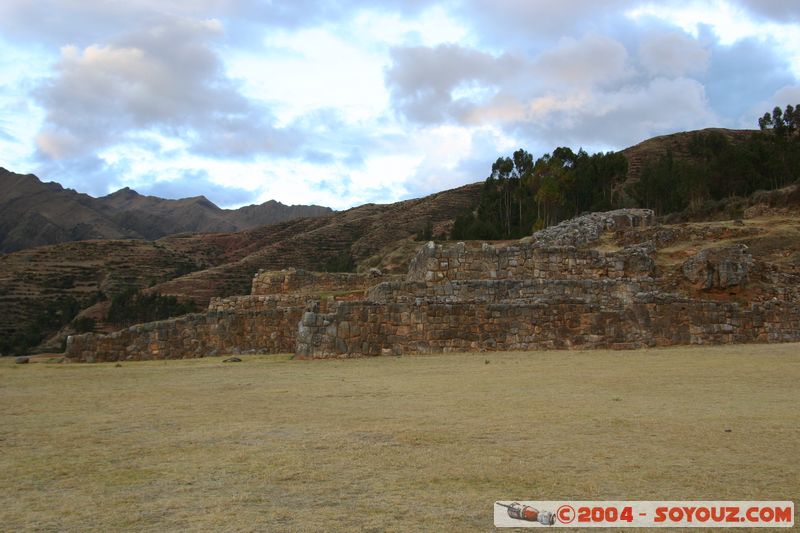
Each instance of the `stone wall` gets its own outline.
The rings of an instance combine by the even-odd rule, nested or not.
[[[288,306],[280,298],[242,296],[234,298],[213,299],[207,313],[187,315],[173,319],[137,325],[107,335],[93,334],[68,336],[66,356],[74,360],[90,362],[105,361],[192,358],[219,354],[238,353],[250,351],[261,353],[280,353],[293,351],[296,343],[297,325],[305,309],[305,304]]]
[[[252,281],[252,295],[212,299],[206,313],[135,326],[107,335],[88,334],[69,337],[66,356],[76,360],[101,361],[184,358],[243,352],[294,352],[300,357],[318,358],[420,353],[568,348],[630,348],[686,344],[800,341],[800,276],[757,265],[743,246],[702,251],[687,259],[675,275],[696,289],[691,292],[655,279],[654,244],[634,244],[610,253],[580,247],[598,240],[603,232],[653,224],[651,210],[624,210],[584,216],[534,234],[511,245],[424,245],[413,260],[406,277],[365,274],[312,272],[293,269],[258,273]],[[773,287],[751,304],[707,300],[753,281]],[[657,288],[672,287],[703,299],[660,293]]]
[[[546,304],[426,303],[418,305],[407,303],[341,302],[334,304],[326,313],[310,310],[304,314],[299,329],[296,355],[300,357],[319,358],[494,350],[524,350],[566,348],[632,348],[686,344],[707,344],[800,341],[800,304],[770,303],[749,305],[691,300],[648,293],[637,295],[631,306],[607,308],[597,304],[554,300]]]
[[[652,247],[632,246],[616,252],[608,252],[570,247],[542,247],[533,242],[497,247],[484,243],[481,247],[469,247],[463,243],[444,247],[429,241],[411,261],[407,281],[434,283],[465,280],[512,279],[559,279],[564,280],[609,278],[643,280],[653,277],[655,266]]]
[[[211,299],[207,311],[220,313],[229,312],[235,312],[256,313],[283,307],[303,307],[310,301],[316,300],[311,295],[303,294],[276,294],[274,295],[260,295],[254,296],[250,295],[226,297],[222,298],[217,297]]]
[[[522,241],[534,242],[544,246],[579,246],[597,241],[605,231],[624,231],[631,228],[643,228],[655,225],[655,216],[653,210],[647,209],[629,208],[603,212],[590,213],[566,220],[558,224],[536,232]]]
[[[618,305],[632,302],[636,293],[653,291],[653,283],[649,281],[634,281],[618,279],[590,279],[568,280],[534,279],[532,280],[468,280],[443,283],[407,282],[384,282],[370,288],[367,293],[367,300],[376,303],[414,303],[421,301],[444,303],[470,302],[483,303],[532,303],[536,301],[565,300],[579,300],[606,305]]]
[[[253,278],[250,295],[299,294],[297,293],[311,294],[365,290],[370,286],[381,280],[380,276],[367,274],[316,272],[293,268],[279,271],[259,271]]]

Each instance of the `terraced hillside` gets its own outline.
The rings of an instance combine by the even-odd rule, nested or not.
[[[293,267],[315,270],[355,270],[359,264],[371,259],[375,261],[382,251],[386,253],[424,228],[428,221],[434,226],[434,233],[445,233],[449,225],[460,212],[473,206],[481,189],[481,184],[472,184],[426,197],[392,204],[368,204],[329,216],[279,224],[241,233],[250,236],[258,234],[258,248],[239,259],[235,259],[201,271],[191,273],[157,285],[153,289],[162,293],[194,298],[197,302],[206,303],[211,297],[247,293],[253,274],[260,269],[271,270]],[[389,272],[405,272],[410,256],[399,264],[390,265]]]
[[[41,321],[42,314],[65,307],[62,313],[85,309],[84,314],[98,320],[96,330],[105,331],[109,329],[101,320],[108,304],[102,300],[131,287],[192,299],[204,307],[212,296],[225,296],[248,293],[253,274],[259,269],[279,269],[291,266],[313,270],[352,270],[363,261],[420,231],[430,221],[438,231],[443,231],[459,212],[472,207],[480,190],[480,183],[418,199],[384,205],[371,204],[322,217],[293,220],[236,233],[170,236],[155,241],[127,240],[83,241],[47,246],[0,255],[0,335],[9,338],[27,331]],[[51,317],[48,334],[56,333],[58,317]],[[394,266],[402,271],[405,264]],[[61,335],[71,332],[67,327]]]
[[[623,150],[622,153],[628,161],[628,173],[623,188],[639,180],[643,168],[647,162],[653,161],[670,151],[676,159],[681,160],[693,159],[689,152],[689,146],[692,139],[697,133],[709,133],[713,132],[722,134],[731,144],[736,145],[752,137],[758,130],[736,130],[720,128],[708,128],[700,130],[676,133],[654,137]]]

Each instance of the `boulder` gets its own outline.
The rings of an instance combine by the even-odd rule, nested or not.
[[[719,248],[708,248],[700,251],[687,259],[682,266],[682,271],[684,278],[697,288],[706,291],[718,289],[723,290],[744,287],[749,280],[749,273],[755,263],[746,245],[738,244]]]

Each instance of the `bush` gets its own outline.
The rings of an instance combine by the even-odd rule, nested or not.
[[[41,343],[46,337],[72,321],[81,309],[80,303],[74,298],[70,296],[62,296],[50,302],[40,304],[33,311],[32,320],[21,329],[0,339],[0,353],[8,355],[24,355],[32,348]]]
[[[348,251],[343,251],[324,262],[323,269],[326,272],[353,272],[356,264]]]
[[[83,316],[85,317],[78,317],[72,321],[72,326],[76,333],[86,333],[93,332],[95,328],[95,320],[91,317]]]
[[[428,219],[424,227],[416,233],[415,238],[416,241],[424,241],[426,242],[432,240],[433,236],[433,228],[432,223],[430,219]]]
[[[126,325],[161,320],[194,312],[198,309],[194,301],[180,302],[175,296],[163,295],[158,293],[142,294],[136,289],[127,289],[112,298],[110,307],[105,320],[115,324]]]

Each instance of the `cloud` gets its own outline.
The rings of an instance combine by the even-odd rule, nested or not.
[[[624,46],[617,41],[606,36],[591,33],[578,40],[571,38],[564,38],[554,47],[544,52],[537,57],[534,63],[535,74],[543,77],[549,81],[571,86],[589,86],[617,80],[628,75],[627,61],[628,54]]]
[[[705,86],[710,105],[718,115],[735,119],[747,113],[753,103],[765,100],[782,87],[795,84],[796,80],[789,67],[789,59],[775,50],[769,43],[755,38],[739,40],[732,45],[726,46],[717,44],[712,47],[709,68],[696,78]],[[746,127],[757,127],[754,121]],[[731,125],[737,125],[735,121]]]
[[[654,32],[645,34],[639,49],[639,58],[646,70],[652,74],[673,77],[678,77],[690,74],[704,72],[708,67],[711,54],[699,41],[684,33],[673,31],[671,32]]]
[[[773,98],[777,105],[781,105],[784,107],[789,104],[796,105],[800,102],[800,85],[785,86],[778,90]]]
[[[127,139],[132,132],[152,130],[189,139],[191,150],[213,156],[226,157],[242,157],[257,153],[290,151],[296,142],[289,131],[278,130],[269,124],[270,112],[254,105],[239,93],[234,83],[225,76],[222,63],[210,44],[222,34],[221,22],[213,20],[170,19],[162,20],[159,24],[120,37],[108,44],[93,44],[82,50],[74,46],[63,46],[54,77],[43,83],[35,94],[39,103],[46,111],[45,123],[37,138],[38,149],[45,158],[59,159],[84,155]]]
[[[249,0],[139,0],[92,2],[82,0],[0,1],[0,47],[13,52],[1,55],[0,110],[13,109],[10,121],[0,123],[0,142],[14,165],[48,171],[44,176],[99,195],[124,185],[171,197],[204,194],[225,205],[274,198],[291,203],[314,201],[345,208],[363,201],[392,201],[484,178],[493,159],[522,147],[539,154],[564,144],[591,149],[618,149],[656,134],[714,125],[752,125],[753,102],[767,104],[796,95],[798,34],[796,2],[720,0],[711,4],[694,0],[660,4],[638,0],[447,0],[391,0],[377,4],[363,0],[299,0],[292,2]]]
[[[409,119],[422,123],[436,123],[458,114],[459,105],[463,102],[453,98],[453,92],[459,88],[475,89],[489,88],[513,76],[521,64],[520,60],[508,54],[497,56],[474,49],[451,44],[432,47],[415,46],[394,48],[391,52],[392,63],[386,72],[386,80],[395,106]]]
[[[445,125],[421,129],[415,133],[412,150],[424,154],[413,174],[406,180],[407,198],[420,197],[440,191],[483,180],[488,175],[491,164],[500,154],[505,155],[519,146],[500,129],[493,126],[474,127],[459,125]]]
[[[282,1],[247,0],[236,3],[236,11],[239,16],[264,24],[293,29],[318,25],[322,23],[328,24],[341,22],[352,18],[353,14],[366,9],[374,8],[376,3],[365,0],[341,0],[337,1],[323,0],[304,0]],[[433,0],[385,0],[379,3],[381,11],[409,15],[414,14],[428,7],[437,3]]]
[[[421,124],[437,124],[453,121],[460,123],[481,124],[485,120],[489,122],[507,121],[520,114],[519,99],[558,90],[581,90],[621,81],[632,74],[628,64],[628,53],[621,43],[608,37],[591,33],[579,39],[564,38],[553,47],[534,57],[527,57],[506,52],[500,55],[493,55],[476,49],[453,45],[441,45],[434,47],[405,47],[392,49],[392,63],[385,73],[395,109],[408,119]]]
[[[220,207],[238,206],[255,202],[257,197],[256,192],[241,188],[224,186],[212,181],[207,172],[202,170],[184,171],[177,177],[172,179],[156,181],[143,187],[138,187],[138,192],[142,194],[157,196],[162,198],[177,199],[200,196],[204,196]]]
[[[107,195],[110,191],[111,185],[130,170],[128,162],[117,162],[111,163],[93,154],[60,160],[52,159],[40,161],[32,171],[43,181],[56,181],[67,187],[72,188],[82,193],[86,193],[96,197]]]
[[[8,129],[1,124],[0,125],[0,140],[15,142],[18,140],[10,134],[7,130]]]
[[[800,21],[800,4],[794,0],[736,0],[734,1],[753,13],[773,20],[777,22],[788,23],[796,22]]]
[[[577,141],[584,143],[624,146],[631,145],[654,135],[715,125],[717,118],[710,109],[703,85],[695,80],[687,78],[668,79],[656,78],[642,86],[629,87],[612,93],[603,93],[590,100],[576,115],[574,122],[582,126],[571,133]]]
[[[579,39],[563,38],[552,48],[534,57],[525,57],[507,53],[497,56],[474,49],[451,45],[399,48],[392,51],[393,63],[386,73],[395,109],[414,122],[431,125],[452,122],[475,126],[535,120],[537,116],[557,108],[564,110],[575,106],[593,90],[620,83],[633,75],[625,47],[617,41],[605,36],[590,33]]]
[[[717,119],[709,107],[703,86],[695,80],[684,78],[671,79],[656,78],[641,85],[633,84],[610,90],[584,91],[568,94],[550,93],[515,102],[514,112],[507,113],[503,127],[510,135],[548,150],[559,145],[580,146],[594,150],[604,150],[629,146],[654,135],[713,125]],[[491,104],[474,112],[485,115],[497,114]]]
[[[56,46],[72,43],[87,45],[92,43],[106,41],[135,27],[153,26],[167,14],[176,18],[224,16],[235,13],[237,2],[225,0],[195,0],[188,2],[181,0],[137,0],[115,1],[55,0],[3,0],[0,4],[0,32],[17,40],[30,41],[39,45],[43,43]]]
[[[771,42],[752,38],[741,39],[731,44],[724,44],[707,28],[694,37],[659,19],[624,19],[613,28],[615,38],[592,30],[578,37],[565,37],[538,51],[489,53],[477,48],[449,46],[400,48],[393,50],[393,62],[386,74],[395,110],[412,122],[430,127],[445,124],[458,124],[472,127],[495,126],[524,144],[552,149],[554,144],[570,144],[595,149],[620,149],[655,135],[711,126],[736,126],[754,102],[763,101],[794,80],[785,58]],[[528,9],[522,4],[513,3],[516,9]],[[631,49],[638,53],[631,59]]]
[[[470,0],[459,3],[457,9],[482,41],[492,44],[528,46],[551,42],[554,38],[598,29],[606,22],[612,20],[628,7],[637,3],[632,0],[607,0],[600,2],[593,0],[561,0],[557,2],[550,0]]]
[[[800,108],[800,85],[795,84],[785,86],[780,88],[773,94],[765,98],[750,106],[747,112],[741,116],[739,123],[735,126],[743,128],[756,128],[759,118],[767,112],[771,113],[776,106],[784,109],[788,104]]]

